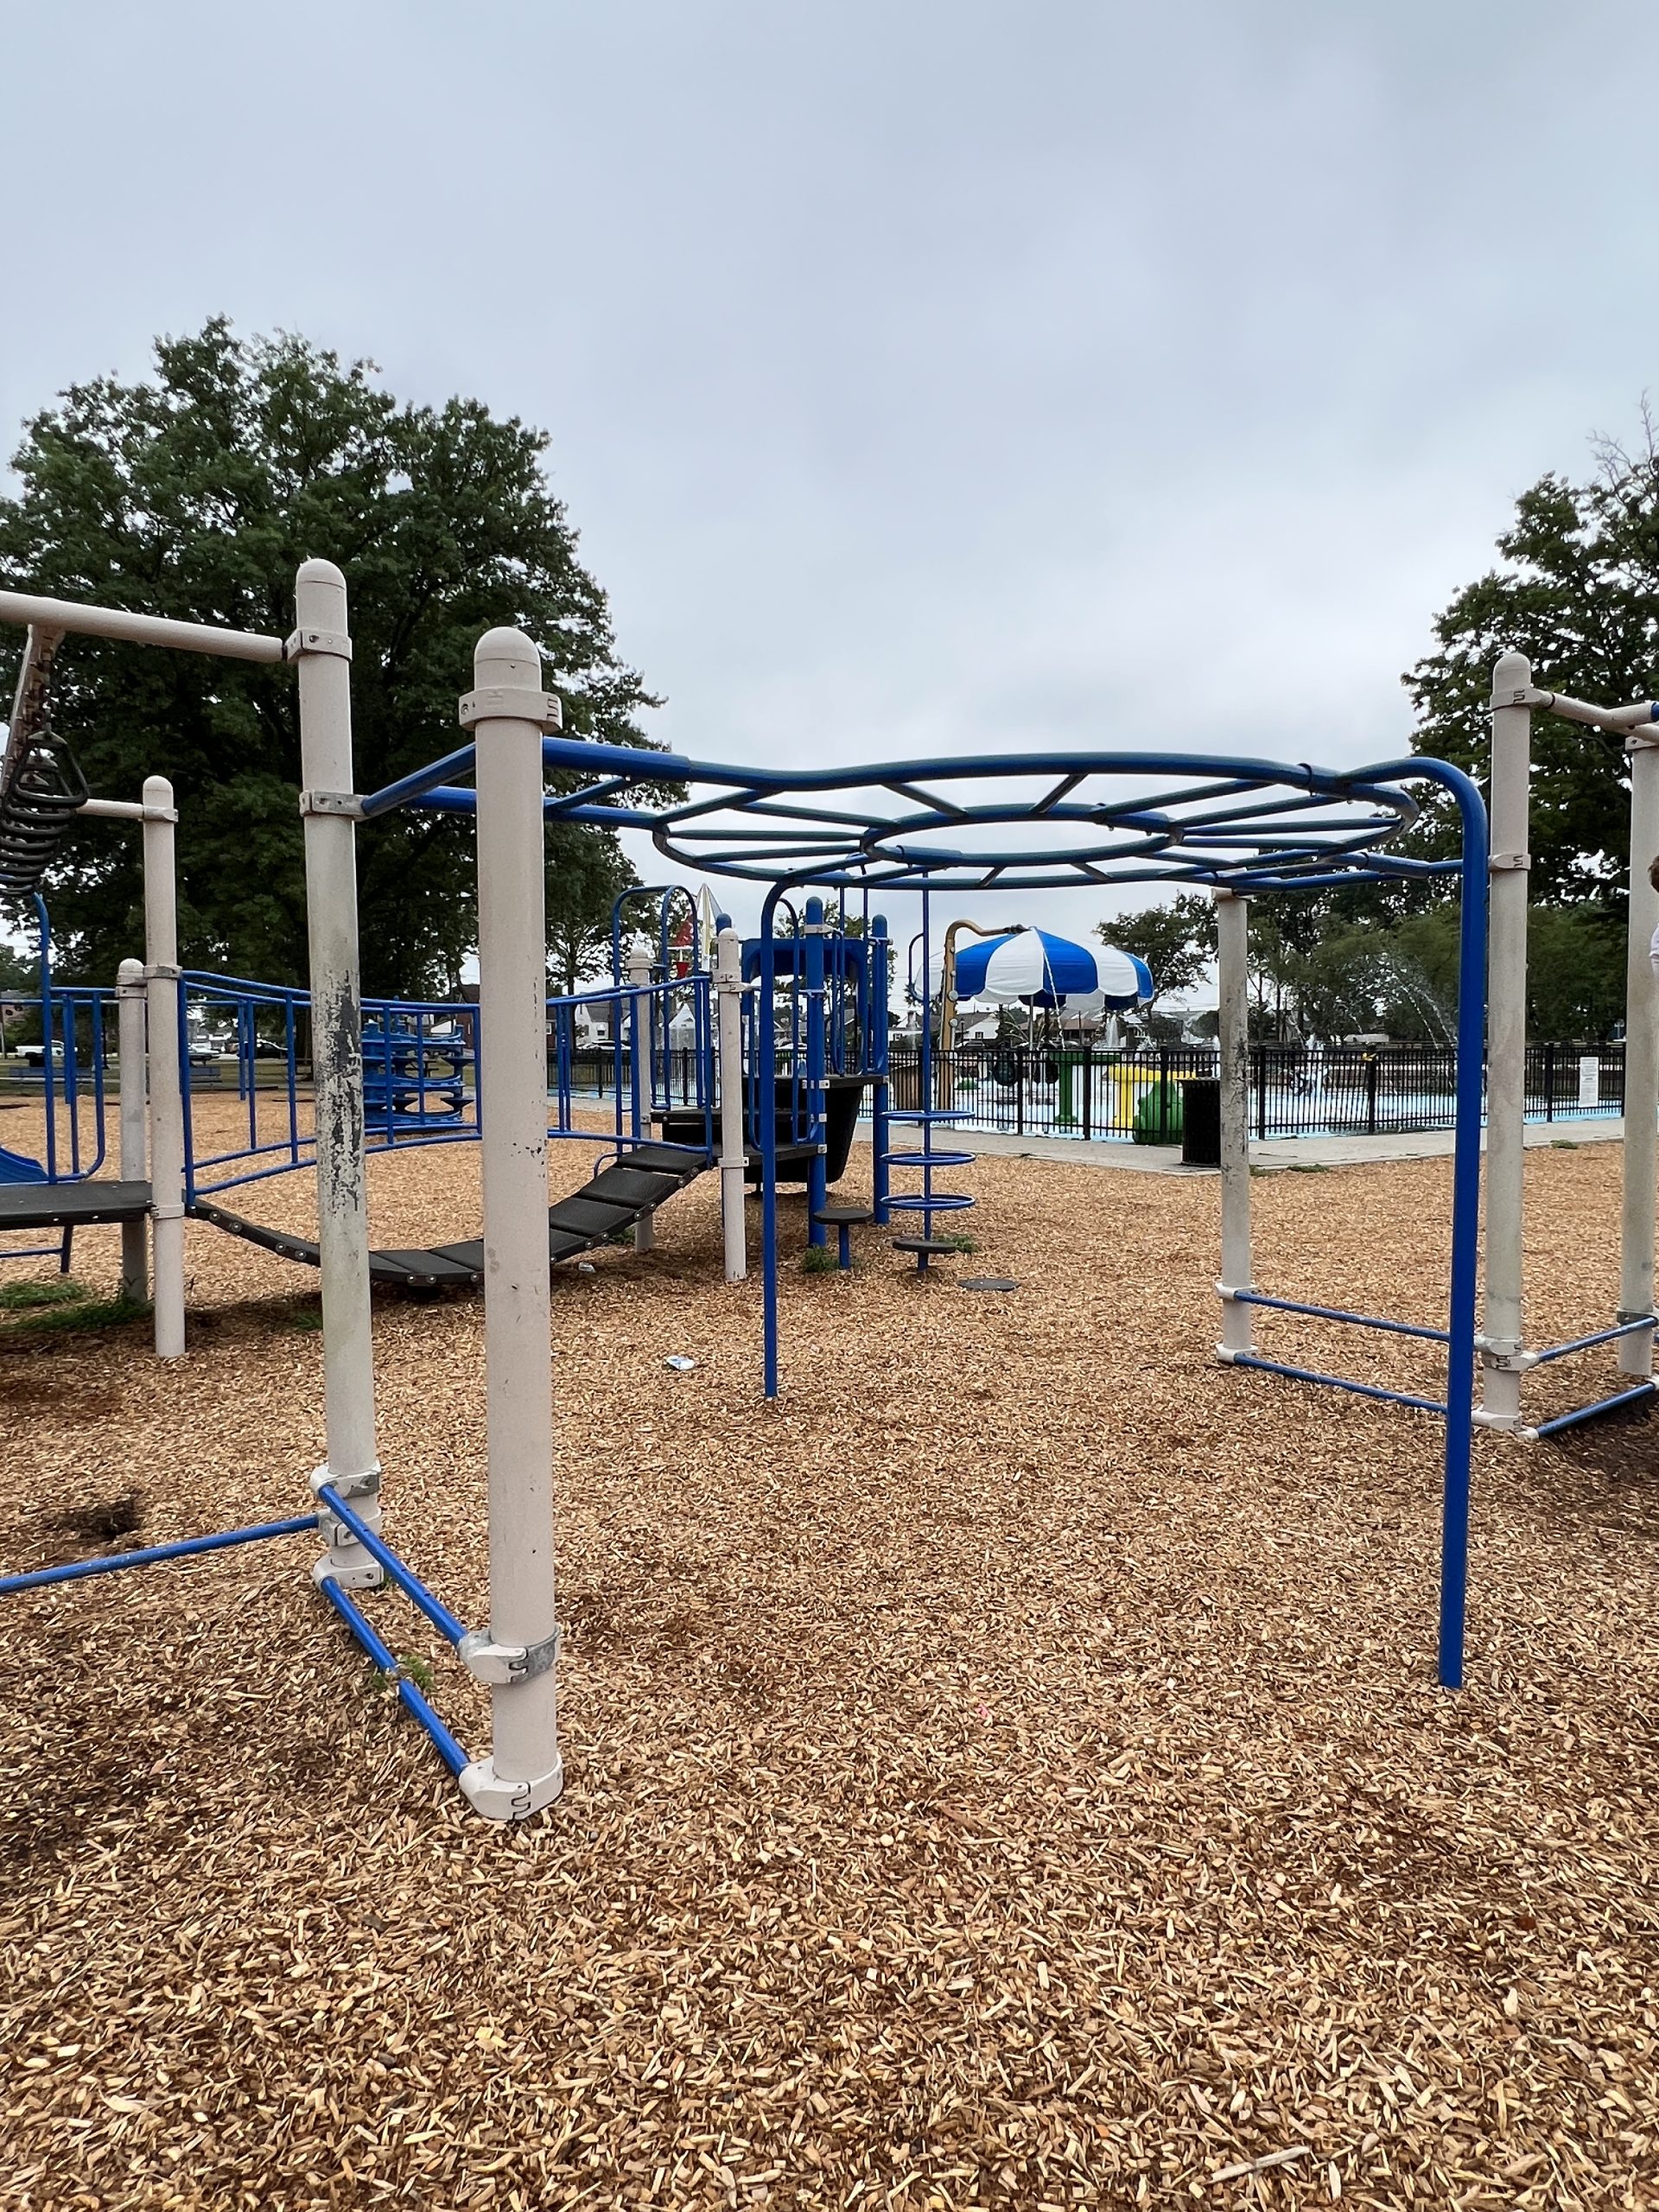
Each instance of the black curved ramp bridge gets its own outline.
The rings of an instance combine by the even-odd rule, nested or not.
[[[646,1143],[636,1147],[594,1175],[585,1186],[549,1208],[549,1257],[555,1264],[602,1245],[686,1186],[711,1164],[709,1155],[671,1146]],[[427,1249],[378,1249],[370,1251],[370,1281],[384,1287],[415,1290],[477,1288],[484,1279],[484,1246],[480,1239]],[[315,1242],[249,1220],[200,1198],[190,1209],[193,1217],[297,1264],[320,1266],[320,1250]]]

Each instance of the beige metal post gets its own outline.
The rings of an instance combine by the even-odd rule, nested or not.
[[[491,1628],[464,1639],[461,1654],[474,1675],[492,1685],[492,1755],[464,1770],[460,1785],[478,1812],[499,1821],[524,1819],[559,1796],[563,1781],[558,1745],[546,1123],[546,949],[542,731],[558,725],[558,700],[543,691],[539,649],[523,633],[505,627],[486,632],[475,649],[474,688],[460,707],[476,743],[480,1010]]]
[[[1530,709],[1517,702],[1531,691],[1531,670],[1524,656],[1510,652],[1497,661],[1492,676],[1492,733],[1489,794],[1491,836],[1489,903],[1488,1010],[1488,1135],[1485,1179],[1485,1264],[1481,1348],[1482,1402],[1478,1418],[1484,1425],[1512,1431],[1521,1424],[1521,1383],[1524,1371],[1522,1270]]]
[[[149,1159],[153,1233],[153,1327],[156,1352],[162,1360],[179,1357],[185,1350],[183,1231],[183,1121],[175,869],[175,813],[172,785],[163,777],[150,777],[143,786],[143,829],[149,1118]]]
[[[1228,892],[1215,893],[1217,928],[1218,1016],[1222,1201],[1221,1252],[1222,1340],[1218,1348],[1224,1358],[1252,1349],[1251,1308],[1232,1294],[1254,1288],[1249,1119],[1248,899]]]
[[[1659,855],[1659,731],[1647,724],[1632,730],[1628,739],[1631,792],[1623,1166],[1624,1169],[1619,1323],[1636,1321],[1653,1313],[1655,1289],[1656,1172],[1659,1153],[1659,991],[1649,960],[1649,944],[1659,923],[1659,896],[1649,881],[1649,869]],[[1619,1340],[1620,1370],[1634,1379],[1647,1378],[1653,1370],[1653,1332],[1641,1330]]]
[[[314,1490],[331,1484],[372,1529],[380,1523],[371,1307],[364,1116],[349,639],[345,578],[332,563],[315,559],[301,565],[296,582],[296,628],[288,649],[297,662],[310,988],[327,1459],[312,1478]],[[313,1567],[315,1579],[334,1578],[346,1588],[377,1586],[384,1572],[343,1523],[325,1516],[321,1524],[329,1548]]]
[[[117,987],[119,1069],[119,1174],[124,1183],[146,1180],[148,1089],[145,1067],[146,991],[143,963],[130,958],[119,963]],[[122,1296],[138,1303],[148,1298],[148,1235],[144,1219],[122,1224]]]

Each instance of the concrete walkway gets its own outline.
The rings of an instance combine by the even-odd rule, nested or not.
[[[1453,1132],[1440,1131],[1302,1138],[1251,1143],[1251,1166],[1263,1172],[1290,1172],[1448,1156],[1453,1152]],[[979,1154],[1052,1160],[1102,1169],[1194,1176],[1214,1175],[1219,1170],[1184,1165],[1179,1147],[1140,1146],[1123,1141],[1088,1141],[962,1129],[958,1135],[962,1148]],[[1580,1145],[1623,1141],[1622,1117],[1527,1123],[1526,1146],[1575,1147]],[[868,1127],[858,1131],[860,1141],[868,1141]]]

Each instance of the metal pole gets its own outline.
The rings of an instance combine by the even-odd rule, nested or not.
[[[1467,778],[1438,762],[1422,770],[1452,791],[1458,803],[1463,835],[1459,982],[1452,1225],[1447,1332],[1446,1415],[1438,1677],[1442,1688],[1460,1688],[1464,1676],[1473,1419],[1473,1375],[1478,1283],[1481,1173],[1482,1044],[1485,1031],[1486,935],[1489,881],[1487,819],[1479,793]]]
[[[877,1225],[887,1225],[890,1221],[888,1154],[890,1147],[889,1098],[889,976],[890,941],[886,917],[875,914],[869,921],[869,1034],[866,1044],[867,1061],[873,1072],[871,1116],[873,1214]]]
[[[181,1069],[181,984],[177,940],[175,804],[172,785],[165,777],[150,777],[143,785],[143,842],[149,1115],[149,1144],[153,1232],[153,1331],[156,1356],[163,1360],[181,1357],[185,1350],[184,1285],[184,1127]]]
[[[805,902],[802,938],[796,950],[805,971],[805,1066],[804,1084],[807,1142],[822,1148],[826,1141],[826,939],[829,931],[823,899],[814,895]],[[826,1162],[821,1148],[807,1164],[808,1244],[823,1248],[827,1243],[828,1231],[816,1217],[827,1202]]]
[[[626,978],[633,994],[630,999],[630,1052],[633,1134],[637,1141],[644,1135],[655,1093],[652,1007],[649,988],[652,978],[652,963],[649,950],[638,944],[630,952]],[[633,1248],[638,1252],[649,1252],[655,1244],[653,1212],[649,1209],[639,1217],[633,1230]]]
[[[1511,1431],[1520,1426],[1523,1350],[1523,1215],[1530,709],[1516,699],[1531,691],[1531,670],[1524,656],[1510,652],[1497,660],[1492,675],[1492,738],[1489,791],[1491,843],[1489,905],[1485,1274],[1482,1318],[1480,1422]]]
[[[1637,1321],[1654,1312],[1656,1166],[1659,1142],[1659,1002],[1649,950],[1659,921],[1659,897],[1649,874],[1659,853],[1659,737],[1644,727],[1627,739],[1631,791],[1623,1164],[1624,1169],[1619,1323]],[[1640,1330],[1619,1341],[1618,1364],[1623,1374],[1645,1378],[1652,1372],[1653,1332]]]
[[[1217,929],[1222,1205],[1221,1244],[1222,1357],[1250,1351],[1252,1344],[1251,1308],[1231,1294],[1253,1289],[1250,1172],[1248,931],[1248,899],[1224,890],[1215,893]]]
[[[0,591],[0,621],[234,658],[266,663],[281,663],[286,652],[283,641],[274,637],[243,632],[49,598]]]
[[[129,958],[119,964],[117,984],[119,1068],[119,1173],[122,1181],[142,1182],[146,1179],[148,1155],[146,1128],[148,1098],[145,1064],[145,974],[143,962]],[[122,1224],[122,1297],[128,1301],[143,1302],[148,1294],[148,1240],[145,1221],[142,1219]]]
[[[777,1194],[777,1094],[776,979],[774,925],[779,889],[774,886],[763,904],[760,943],[759,1070],[756,1134],[761,1158],[763,1324],[763,1392],[768,1400],[778,1396],[779,1338]]]
[[[546,931],[541,733],[559,725],[558,701],[543,691],[539,648],[516,629],[491,630],[475,647],[474,690],[461,702],[461,721],[476,734],[480,1082],[487,1105],[481,1131],[491,1615],[489,1637],[461,1646],[471,1671],[492,1685],[492,1752],[461,1774],[461,1788],[477,1811],[494,1820],[525,1819],[559,1796],[563,1783],[557,1732],[545,1073]]]
[[[296,631],[288,648],[297,662],[310,989],[327,1457],[312,1478],[314,1493],[331,1483],[372,1527],[379,1522],[363,1113],[363,1076],[353,820],[341,807],[353,791],[349,644],[345,580],[334,563],[314,559],[301,565],[296,582]],[[329,1549],[313,1567],[315,1579],[336,1578],[351,1588],[378,1586],[383,1571],[341,1522],[325,1513],[320,1522]]]
[[[718,1016],[721,1191],[726,1281],[737,1282],[747,1279],[746,1220],[745,1216],[746,1169],[743,1110],[741,941],[728,918],[721,916],[717,924],[715,984]]]

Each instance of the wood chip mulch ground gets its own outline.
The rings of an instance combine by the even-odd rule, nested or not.
[[[664,1208],[654,1254],[613,1249],[554,1279],[567,1796],[520,1831],[478,1822],[310,1586],[308,1538],[5,1600],[0,1868],[0,2202],[9,2208],[659,2207],[1642,2206],[1659,2203],[1659,1980],[1653,1875],[1659,1689],[1659,1421],[1622,1417],[1552,1447],[1479,1445],[1468,1689],[1433,1687],[1439,1431],[1429,1419],[1214,1365],[1217,1183],[985,1158],[970,1172],[977,1253],[921,1279],[866,1229],[852,1276],[785,1272],[785,1397],[759,1398],[757,1287],[721,1285],[714,1177]],[[193,1224],[188,1357],[159,1369],[141,1322],[79,1330],[0,1313],[0,1559],[19,1568],[302,1510],[322,1440],[314,1276]],[[480,1304],[385,1300],[376,1319],[388,1530],[464,1618],[486,1618]],[[1443,1293],[1449,1163],[1429,1161],[1257,1180],[1262,1287],[1431,1320]],[[1618,1147],[1529,1155],[1534,1334],[1559,1338],[1606,1321],[1617,1292]],[[375,1241],[423,1245],[476,1233],[476,1150],[454,1147],[375,1163]],[[1264,1344],[1413,1388],[1435,1380],[1427,1348],[1268,1320]],[[487,1740],[485,1702],[391,1592],[371,1600],[401,1657],[432,1661],[439,1705],[469,1747]],[[1544,1411],[1614,1386],[1601,1352],[1537,1379]],[[118,1232],[83,1235],[75,1273],[100,1297],[116,1287]],[[246,1210],[303,1229],[304,1181],[251,1186]],[[958,1273],[1014,1276],[1012,1294],[965,1293]],[[584,1147],[556,1158],[556,1189],[583,1179]]]

